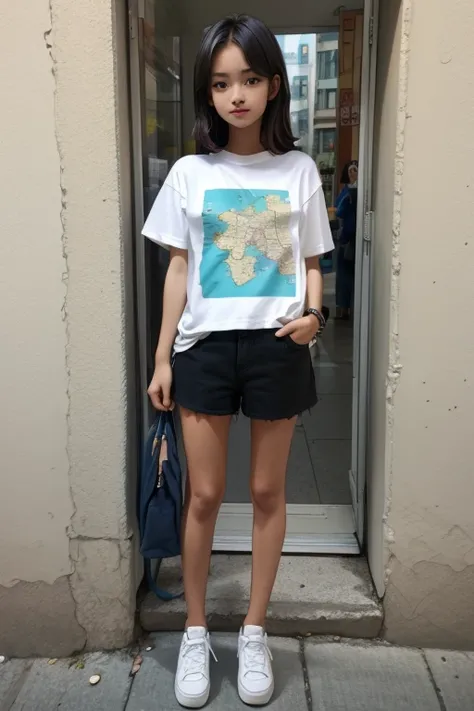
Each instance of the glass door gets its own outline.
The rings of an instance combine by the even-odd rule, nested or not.
[[[373,52],[368,50],[372,25],[368,13],[340,11],[340,26],[324,32],[278,32],[278,39],[286,61],[291,89],[291,122],[300,147],[314,159],[321,174],[328,212],[337,246],[336,251],[320,259],[325,276],[324,305],[329,311],[328,327],[311,352],[320,401],[311,413],[305,413],[299,418],[290,456],[287,482],[288,520],[285,552],[357,554],[362,540],[365,473],[365,405],[367,388],[369,249],[367,228],[370,209],[371,122],[373,81]],[[163,284],[168,262],[167,252],[141,237],[141,229],[156,194],[173,163],[186,151],[193,151],[191,136],[193,101],[190,76],[200,34],[194,29],[189,35],[184,23],[186,0],[179,4],[164,0],[129,0],[130,26],[130,52],[136,233],[136,282],[142,414],[141,429],[144,435],[153,415],[145,392],[153,371],[153,359],[161,317]],[[250,424],[242,415],[232,426],[229,450],[226,494],[216,528],[214,550],[247,551],[251,549],[252,511],[249,492]],[[359,159],[355,255],[342,258],[341,221],[337,215],[338,197],[345,186],[340,183],[345,164]],[[271,24],[271,4],[269,0],[262,18]],[[348,313],[339,318],[342,307],[347,307]],[[188,88],[183,94],[183,76]]]
[[[324,304],[330,315],[327,327],[317,346],[311,350],[320,401],[311,413],[303,413],[297,424],[289,461],[287,481],[287,534],[284,550],[288,552],[303,552],[358,553],[359,549],[356,541],[353,502],[349,480],[353,444],[354,318],[336,319],[338,305],[336,290],[340,279],[345,278],[350,282],[345,291],[350,293],[348,307],[354,309],[353,298],[355,265],[352,260],[343,275],[339,274],[336,253],[330,253],[320,260],[325,273]],[[291,92],[291,118],[293,134],[298,137],[298,147],[314,159],[321,175],[330,220],[335,239],[341,227],[335,213],[335,205],[341,189],[338,162],[358,157],[358,146],[349,141],[340,150],[340,115],[339,106],[340,84],[340,32],[337,28],[333,31],[300,33],[290,32],[276,34],[286,62]],[[248,490],[248,474],[250,457],[249,422],[242,417],[232,427],[225,501],[219,517],[214,548],[224,550],[251,550],[252,512]],[[362,13],[358,13],[360,43],[362,48]]]
[[[151,424],[152,413],[146,391],[153,372],[154,358],[161,319],[163,286],[168,262],[168,253],[150,241],[141,238],[141,229],[156,196],[174,162],[182,155],[181,104],[181,74],[179,18],[173,13],[163,14],[163,4],[154,0],[129,0],[131,85],[136,233],[136,278],[140,375],[140,390],[142,409],[142,432],[146,432]]]

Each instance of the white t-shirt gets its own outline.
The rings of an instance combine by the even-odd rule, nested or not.
[[[305,258],[317,256],[334,249],[320,177],[314,161],[304,153],[295,150],[278,156],[265,152],[248,156],[235,155],[225,151],[209,155],[193,155],[182,158],[173,166],[154,203],[143,229],[143,234],[165,248],[173,247],[188,250],[187,303],[179,324],[175,348],[177,352],[184,351],[214,331],[278,328],[303,314],[306,290]]]

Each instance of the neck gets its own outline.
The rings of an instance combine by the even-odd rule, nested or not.
[[[264,150],[260,139],[261,129],[261,121],[258,121],[253,124],[245,128],[239,128],[229,125],[229,139],[227,149],[230,152],[239,155],[252,155],[260,152]]]

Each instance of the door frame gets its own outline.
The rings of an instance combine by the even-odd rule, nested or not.
[[[378,0],[365,0],[360,116],[359,184],[357,234],[364,237],[356,241],[356,268],[355,301],[353,379],[353,422],[351,468],[349,475],[353,505],[287,505],[288,523],[284,552],[358,554],[364,541],[368,375],[370,270],[372,217],[372,154],[378,12]],[[148,364],[145,267],[145,245],[140,237],[144,219],[144,177],[145,161],[143,136],[144,128],[143,102],[145,93],[140,68],[143,61],[143,38],[144,0],[128,0],[129,30],[130,93],[131,99],[133,184],[135,228],[135,271],[137,320],[139,345],[139,369],[138,380],[141,421],[137,423],[140,433],[139,442],[143,441],[151,423],[151,413],[147,392]],[[250,503],[234,504],[224,503],[221,508],[214,541],[213,550],[251,550]],[[276,33],[315,33],[329,31],[326,27],[287,28],[273,28]]]
[[[140,70],[144,52],[144,29],[143,25],[145,17],[144,0],[127,0],[129,27],[129,50],[132,159],[134,231],[135,278],[137,337],[138,335],[138,359],[139,369],[137,386],[139,390],[138,399],[140,416],[138,441],[143,442],[151,424],[149,400],[146,387],[148,377],[147,320],[146,316],[147,306],[145,255],[144,240],[139,238],[145,220],[144,207],[144,170],[145,162],[143,137],[145,117],[142,110],[145,99],[145,89],[142,74]]]
[[[357,539],[362,547],[365,542],[366,487],[368,414],[370,314],[371,272],[372,246],[374,218],[373,205],[373,144],[375,105],[379,0],[365,0],[361,84],[359,151],[359,167],[358,194],[356,254],[355,272],[356,276],[354,302],[354,338],[353,375],[352,448],[351,467],[349,478],[353,503]]]

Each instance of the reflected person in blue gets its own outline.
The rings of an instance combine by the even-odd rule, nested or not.
[[[338,235],[336,253],[336,319],[349,320],[353,309],[355,266],[355,246],[357,219],[357,194],[358,162],[354,160],[345,165],[341,177],[341,183],[343,187],[335,202],[336,214],[342,224]]]

